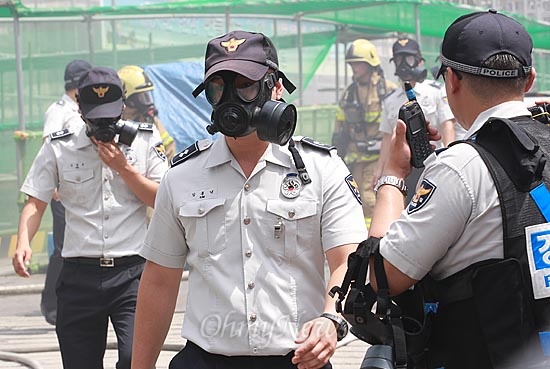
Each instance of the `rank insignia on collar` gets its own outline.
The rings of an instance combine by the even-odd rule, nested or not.
[[[430,199],[435,191],[437,186],[426,179],[423,179],[422,183],[416,192],[411,201],[407,207],[407,213],[411,214],[421,209]]]
[[[300,193],[302,186],[302,182],[298,177],[298,173],[288,173],[281,183],[281,192],[283,196],[290,199],[298,197]]]
[[[360,205],[362,205],[362,202],[358,185],[351,174],[349,174],[345,179],[346,184],[347,184],[354,196],[356,198]]]

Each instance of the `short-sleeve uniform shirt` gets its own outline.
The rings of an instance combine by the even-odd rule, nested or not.
[[[438,155],[434,153],[426,159],[424,171],[416,194],[402,213],[399,219],[392,223],[387,233],[380,243],[380,251],[384,258],[401,271],[413,279],[420,280],[428,273],[437,280],[445,278],[476,262],[493,258],[503,258],[503,236],[500,204],[493,180],[488,169],[476,150],[468,144],[463,143],[452,146]],[[507,118],[530,115],[522,102],[508,102],[496,106],[480,114],[466,134],[468,138],[482,127],[489,117],[498,117]]]
[[[21,191],[44,202],[50,201],[55,188],[65,209],[66,224],[64,244],[62,257],[117,257],[137,254],[146,233],[146,206],[129,188],[119,174],[102,162],[98,155],[97,148],[86,134],[86,128],[83,124],[75,134],[64,131],[52,134],[45,142],[38,153],[21,188]],[[118,144],[130,164],[140,173],[149,179],[159,182],[167,169],[167,163],[164,154],[155,148],[162,144],[157,130],[145,131],[140,130],[131,146]],[[51,138],[65,134],[63,137]]]
[[[50,134],[67,128],[73,131],[77,131],[84,123],[81,117],[78,104],[68,95],[64,94],[61,99],[51,104],[48,108],[44,116],[43,138],[45,138]]]
[[[439,82],[428,80],[423,81],[425,82],[415,84],[414,89],[417,100],[421,107],[426,119],[430,122],[431,125],[439,129],[441,124],[446,121],[454,118],[447,101],[447,99],[444,87]],[[400,107],[408,100],[403,88],[400,87],[390,94],[383,100],[382,107],[382,117],[380,127],[380,131],[391,135],[396,124]],[[442,141],[434,142],[437,147],[442,147]]]
[[[155,211],[141,253],[146,258],[166,267],[182,268],[187,260],[190,268],[188,301],[183,326],[182,335],[209,352],[227,355],[283,355],[295,348],[295,335],[303,323],[318,316],[324,308],[325,285],[324,266],[324,253],[335,246],[364,241],[367,233],[361,207],[356,197],[357,189],[347,168],[336,152],[315,148],[297,141],[296,145],[312,181],[309,185],[301,183],[288,148],[270,144],[247,180],[229,149],[223,136],[212,143],[207,140],[196,143],[203,151],[170,169],[161,183],[156,200]]]

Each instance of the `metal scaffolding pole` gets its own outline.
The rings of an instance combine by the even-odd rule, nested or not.
[[[298,80],[299,78],[298,85],[298,97],[299,105],[303,105],[303,60],[302,49],[303,45],[302,32],[302,15],[298,14],[296,21],[297,21],[297,32],[298,54]]]
[[[13,21],[14,29],[15,55],[17,83],[17,96],[18,118],[18,130],[25,131],[24,100],[23,75],[21,48],[21,34],[20,23],[18,15],[14,15]],[[17,180],[18,188],[22,185],[23,170],[22,165],[25,142],[21,140],[18,140],[16,146],[16,162]]]

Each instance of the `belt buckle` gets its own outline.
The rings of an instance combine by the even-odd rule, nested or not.
[[[100,268],[101,267],[114,267],[114,258],[109,258],[103,257],[99,259]]]

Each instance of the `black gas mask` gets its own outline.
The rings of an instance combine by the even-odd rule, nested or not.
[[[93,137],[102,142],[111,142],[118,133],[119,137],[118,142],[130,146],[137,135],[138,129],[138,124],[127,121],[125,122],[120,120],[120,117],[112,118],[101,118],[89,119],[82,117],[87,125],[86,133],[88,137]]]
[[[241,75],[231,72],[221,72],[210,76],[204,83],[206,97],[213,108],[211,125],[207,126],[207,131],[211,134],[218,132],[230,137],[242,137],[256,131],[261,140],[266,141],[280,145],[284,145],[288,142],[295,130],[297,117],[296,108],[292,105],[284,102],[271,100],[272,90],[276,83],[276,73],[267,73],[260,81],[253,81]]]
[[[126,99],[125,104],[129,107],[137,110],[139,117],[131,117],[128,119],[136,120],[141,122],[150,123],[154,123],[154,117],[157,113],[154,103],[153,97],[151,91],[143,91],[135,93]]]
[[[417,82],[423,82],[427,76],[427,69],[423,65],[419,65],[422,59],[418,58],[416,55],[403,53],[393,55],[395,56],[389,60],[395,63],[396,70],[395,74],[402,80],[413,80]]]

